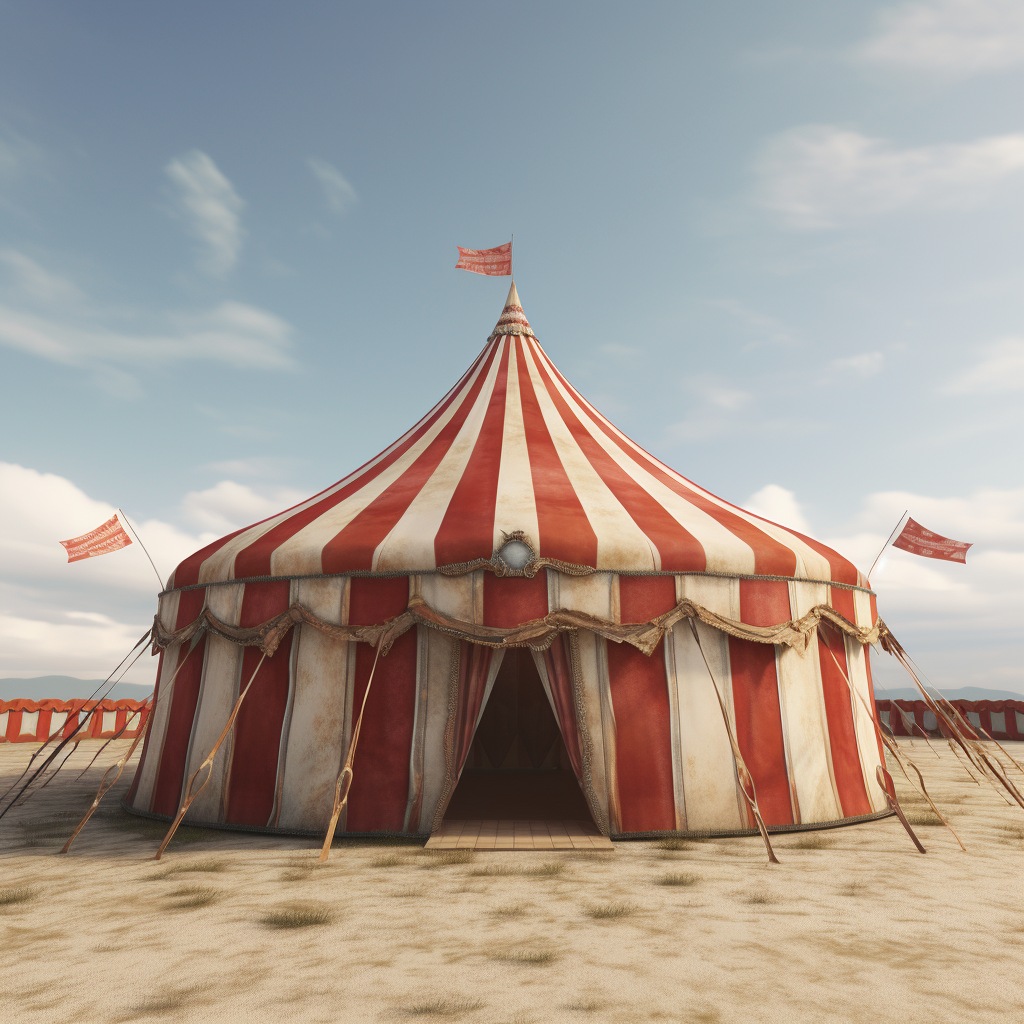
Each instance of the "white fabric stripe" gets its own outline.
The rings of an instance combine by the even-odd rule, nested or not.
[[[522,530],[535,549],[539,551],[539,529],[532,475],[526,438],[519,381],[517,353],[523,341],[518,337],[513,337],[511,341],[504,426],[499,470],[493,544],[495,551],[501,546],[503,535]]]
[[[422,739],[417,763],[410,767],[422,778],[418,820],[412,822],[407,808],[406,829],[422,834],[431,832],[438,805],[443,793],[446,773],[445,738],[449,709],[449,691],[452,672],[453,638],[421,624],[417,629],[417,715]]]
[[[573,388],[576,397],[583,406],[590,410],[594,418],[606,424],[614,434],[643,458],[655,463],[685,487],[725,510],[752,524],[766,534],[793,551],[796,556],[797,563],[795,575],[831,580],[831,568],[827,559],[786,529],[736,507],[700,487],[663,463],[627,437]],[[548,366],[553,369],[554,365],[538,344],[534,343]],[[736,571],[726,567],[720,569],[708,560],[707,571]],[[734,535],[736,543],[744,543]]]
[[[776,646],[780,702],[792,792],[795,798],[794,819],[798,824],[834,820],[843,816],[831,769],[830,750],[822,688],[817,637],[815,633],[803,653],[786,646]],[[815,605],[827,603],[827,586],[823,584],[789,583],[791,615],[795,620]]]
[[[165,650],[162,660],[159,684],[155,706],[151,713],[152,717],[145,754],[137,770],[138,784],[132,806],[139,810],[148,811],[152,809],[153,791],[162,757],[163,747],[167,729],[173,689],[168,694],[167,687],[177,667],[182,648],[180,644],[175,644]],[[176,625],[180,596],[180,592],[170,592],[159,599],[158,614],[161,625],[166,631],[173,631]]]
[[[274,551],[271,561],[272,572],[276,575],[303,574],[314,574],[322,571],[321,551],[332,539],[375,499],[411,468],[420,456],[460,410],[483,367],[485,360],[442,416],[396,461],[372,480],[299,531]]]
[[[869,801],[873,811],[883,810],[886,805],[885,795],[877,781],[876,768],[880,763],[878,744],[874,723],[864,703],[874,710],[868,684],[867,663],[870,648],[844,635],[849,679],[852,686],[863,697],[863,701],[851,694],[857,743]]]
[[[694,640],[688,624],[680,622],[666,639],[666,663],[668,684],[673,693],[669,708],[676,713],[671,725],[673,736],[674,781],[679,827],[691,830],[747,828],[747,818],[737,780],[735,760],[708,666],[719,689],[733,730],[735,721],[728,635],[697,623],[703,655]],[[689,599],[723,616],[738,619],[740,605],[738,580],[676,576],[676,600]]]
[[[475,370],[466,376],[465,383],[461,380],[412,427],[390,446],[354,472],[299,505],[247,530],[215,552],[201,564],[198,582],[211,582],[232,578],[234,573],[234,562],[237,555],[282,522],[329,497],[341,489],[347,487],[369,472],[421,429],[423,425],[454,392],[471,385],[485,359],[487,347],[478,359]]]
[[[618,466],[642,489],[649,494],[684,528],[691,533],[704,549],[709,569],[746,574],[754,573],[755,559],[754,551],[749,545],[712,516],[673,491],[646,469],[631,458],[598,427],[590,408],[577,401],[576,396],[567,390],[556,375],[551,373],[553,384],[593,438]]]
[[[660,570],[660,560],[656,550],[587,459],[559,414],[539,373],[530,348],[525,347],[526,362],[542,414],[553,444],[572,486],[597,537],[596,567],[638,571]]]
[[[290,637],[286,637],[282,644],[289,646],[288,675],[288,692],[278,740],[278,760],[275,782],[273,803],[266,825],[279,828],[279,819],[282,812],[282,799],[285,769],[288,755],[288,742],[297,689],[297,671],[299,650],[300,624],[295,624]],[[302,592],[301,581],[292,579],[289,584],[288,605],[292,608],[299,600],[299,596]]]
[[[293,698],[287,736],[278,824],[282,828],[308,829],[325,828],[332,812],[336,779],[346,752],[344,738],[348,725],[352,683],[350,649],[356,645],[327,637],[312,627],[298,626]],[[348,620],[349,577],[295,581],[298,602],[327,622],[344,626]]]
[[[183,786],[209,754],[224,728],[237,697],[244,648],[224,638],[208,633],[202,678],[184,777]],[[228,736],[213,763],[208,783],[190,807],[184,820],[195,822],[223,822],[225,813],[224,789],[231,762],[232,736]],[[244,583],[208,588],[206,602],[213,615],[231,625],[238,625],[244,591]]]
[[[426,568],[435,566],[435,539],[456,488],[462,478],[479,437],[501,364],[505,344],[499,341],[498,349],[472,407],[454,439],[437,466],[374,553],[372,567],[375,572],[407,568],[414,565]]]
[[[585,720],[591,743],[591,785],[613,833],[621,832],[621,823],[616,770],[616,726],[611,697],[606,641],[588,630],[580,630],[578,634],[580,665],[586,712]],[[608,620],[614,617],[618,579],[615,574],[601,573],[583,577],[566,576],[552,569],[547,569],[549,611],[570,610],[583,612]]]
[[[418,630],[417,665],[417,690],[410,758],[410,779],[404,830],[409,831],[429,831],[443,787],[445,770],[444,747],[450,666],[450,638],[433,630],[428,631],[448,640],[448,669],[440,670],[445,656],[441,653],[442,647],[427,636],[428,627],[420,626]],[[410,576],[410,600],[421,599],[441,613],[469,622],[483,623],[483,571],[478,571],[458,577],[447,577],[431,574]]]
[[[853,591],[855,616],[856,624],[861,628],[870,628],[872,624],[870,595],[862,591]]]

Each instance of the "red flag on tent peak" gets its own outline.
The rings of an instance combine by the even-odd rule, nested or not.
[[[893,546],[921,556],[965,563],[967,551],[973,543],[962,542],[946,538],[926,529],[909,517],[906,525],[893,543]]]
[[[67,549],[68,563],[120,550],[133,542],[121,526],[117,514],[115,516],[87,534],[59,542]]]
[[[456,269],[462,269],[475,273],[491,276],[509,276],[512,272],[512,242],[491,249],[479,250],[457,247],[459,252],[459,259],[456,265]]]

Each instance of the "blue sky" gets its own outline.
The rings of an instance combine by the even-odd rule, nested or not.
[[[1024,113],[1024,7],[1015,0],[922,0],[916,3],[524,4],[262,4],[0,3],[0,675],[105,674],[148,624],[156,580],[138,549],[67,567],[56,540],[89,530],[119,504],[136,520],[163,573],[198,544],[320,490],[390,443],[440,397],[475,356],[498,316],[508,282],[455,272],[456,246],[496,246],[516,233],[516,282],[533,328],[568,378],[639,443],[713,492],[821,537],[866,567],[903,509],[935,531],[976,543],[966,568],[893,553],[875,579],[883,615],[937,683],[1023,689],[1024,501],[1020,454],[1024,373]],[[149,679],[148,659],[131,678]]]

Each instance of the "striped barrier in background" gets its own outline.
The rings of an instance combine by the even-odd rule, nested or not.
[[[952,700],[950,702],[971,726],[982,729],[996,740],[1024,740],[1024,701],[1005,700],[983,701]],[[896,736],[919,735],[923,729],[929,736],[941,736],[942,732],[936,717],[923,700],[877,700],[876,705],[880,719]],[[915,729],[904,721],[903,714],[920,728]],[[903,711],[902,716],[893,704]]]
[[[127,699],[94,701],[45,699],[39,701],[17,699],[9,701],[0,700],[0,742],[43,742],[58,732],[61,737],[70,736],[84,716],[89,720],[77,735],[82,738],[107,739],[119,734],[123,738],[134,738],[145,723],[149,710],[149,702]]]

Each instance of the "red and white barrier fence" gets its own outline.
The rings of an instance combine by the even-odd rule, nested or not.
[[[108,739],[118,735],[122,738],[134,738],[143,727],[150,710],[149,702],[128,699],[92,701],[47,699],[36,701],[25,699],[16,699],[9,701],[0,700],[0,742],[43,742],[56,734],[61,738],[69,736],[84,718],[89,719],[76,736],[83,738]]]
[[[1024,701],[1005,700],[989,701],[950,700],[950,702],[967,722],[977,729],[983,730],[997,740],[1024,740]],[[923,700],[877,700],[876,705],[880,719],[897,736],[922,736],[922,730],[930,736],[941,737],[943,733],[936,716]],[[916,723],[917,729],[909,723]]]

